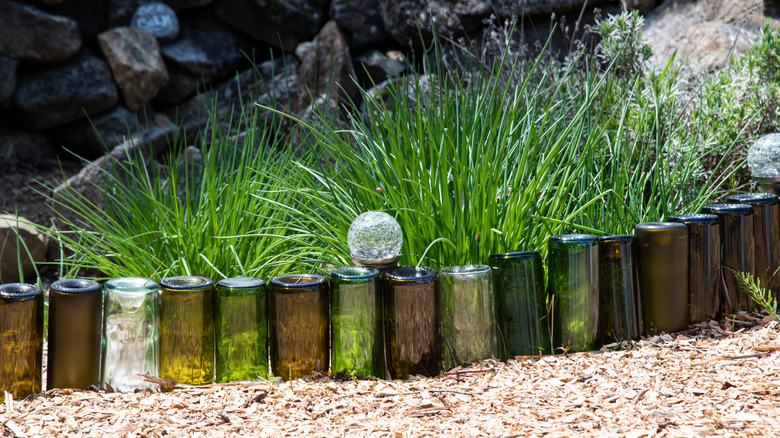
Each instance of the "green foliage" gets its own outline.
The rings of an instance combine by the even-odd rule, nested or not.
[[[727,267],[733,274],[736,281],[742,292],[750,296],[754,303],[777,321],[780,321],[780,317],[777,313],[777,303],[776,299],[772,297],[772,292],[761,285],[761,279],[749,273],[735,270]]]
[[[636,10],[609,16],[605,19],[598,21],[595,26],[597,32],[601,38],[597,52],[597,57],[606,65],[614,65],[615,73],[624,76],[631,76],[640,72],[653,53],[651,45],[641,42],[641,32],[644,22],[644,17]]]

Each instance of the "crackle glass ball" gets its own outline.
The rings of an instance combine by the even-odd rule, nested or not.
[[[776,177],[780,176],[780,132],[766,135],[755,141],[748,151],[748,166],[753,177]]]
[[[365,260],[376,260],[392,258],[399,255],[403,241],[403,237],[400,225],[393,217],[386,213],[377,211],[369,211],[358,216],[352,223],[348,231],[348,245],[353,258]]]

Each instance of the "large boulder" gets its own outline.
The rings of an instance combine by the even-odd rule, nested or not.
[[[299,43],[309,40],[318,32],[325,15],[324,6],[329,2],[320,0],[220,0],[216,5],[216,15],[230,25],[272,46],[280,48],[287,52],[293,52]]]
[[[332,0],[330,13],[331,17],[338,25],[350,42],[350,46],[354,51],[374,47],[381,44],[390,38],[390,33],[386,31],[383,19],[379,11],[379,0]]]
[[[334,20],[330,20],[322,29],[313,41],[313,48],[305,53],[299,72],[300,83],[303,88],[302,92],[306,95],[317,97],[327,94],[343,103],[347,103],[351,99],[354,103],[359,97],[359,91],[355,82],[356,77],[348,44],[344,36],[338,28]]]
[[[169,80],[167,71],[159,50],[156,38],[147,30],[134,27],[119,27],[100,34],[98,39],[102,50],[110,66],[117,83],[121,90],[128,108],[133,111],[137,111],[146,103],[150,101]]]
[[[0,53],[22,61],[41,63],[54,63],[64,61],[76,53],[81,46],[81,36],[76,22],[67,18],[48,14],[28,5],[24,5],[7,0],[0,0]]]
[[[70,60],[47,71],[32,75],[24,80],[18,87],[13,98],[14,107],[18,108],[24,121],[33,129],[46,129],[66,124],[84,118],[84,111],[89,115],[99,114],[112,108],[118,101],[117,89],[112,78],[110,69],[107,63],[85,51]]]
[[[0,283],[7,283],[22,282],[25,278],[34,274],[35,270],[35,265],[45,261],[47,244],[45,236],[34,227],[28,224],[29,220],[24,218],[5,214],[0,216]],[[18,275],[21,269],[22,275]]]
[[[15,60],[0,55],[0,110],[7,109],[10,105],[12,96],[16,87],[16,73],[18,62]]]

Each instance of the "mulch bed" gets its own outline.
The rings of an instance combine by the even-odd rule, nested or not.
[[[780,324],[745,314],[719,324],[712,322],[677,335],[673,340],[666,336],[641,341],[621,350],[539,357],[521,357],[505,362],[490,360],[432,378],[420,378],[407,381],[388,381],[341,376],[321,376],[287,382],[252,381],[202,386],[182,386],[172,392],[124,394],[75,390],[54,390],[19,401],[6,400],[0,408],[0,432],[4,436],[257,436],[384,436],[391,437],[456,436],[474,437],[595,436],[655,437],[670,436],[777,436],[780,432]]]

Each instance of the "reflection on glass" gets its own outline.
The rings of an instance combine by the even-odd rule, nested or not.
[[[18,283],[0,284],[0,391],[7,391],[17,400],[22,399],[31,394],[41,392],[43,335],[43,317],[44,299],[40,288],[34,285]]]
[[[266,295],[266,286],[263,280],[254,278],[236,277],[218,281],[216,285],[216,310],[215,315],[217,363],[216,382],[225,382],[263,378],[267,379],[269,375],[267,340]]]
[[[382,345],[381,312],[378,282],[379,270],[365,267],[344,267],[333,270],[331,274],[332,295],[331,302],[332,336],[331,367],[333,372],[354,373],[367,376],[382,377],[383,366]]]
[[[640,304],[642,299],[639,291],[637,262],[636,257],[636,244],[634,235],[604,236],[597,239],[599,258],[599,283],[600,287],[599,310],[599,323],[602,342],[606,344],[631,340],[636,340],[640,337],[642,328]]]

